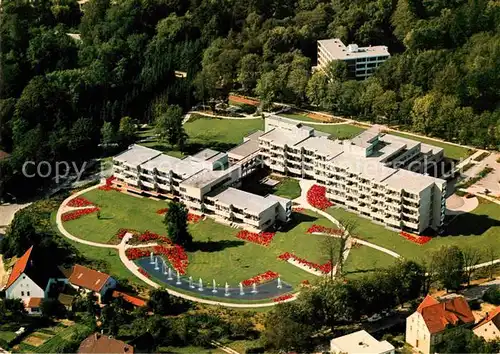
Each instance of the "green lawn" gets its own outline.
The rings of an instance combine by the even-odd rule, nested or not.
[[[316,130],[325,132],[331,134],[332,138],[341,139],[349,139],[363,132],[366,128],[359,126],[348,124],[342,124],[340,125],[315,125],[313,126]]]
[[[480,204],[472,213],[464,214],[458,217],[448,226],[444,236],[436,237],[428,243],[424,245],[417,245],[401,237],[397,232],[389,230],[382,226],[374,223],[369,220],[340,208],[331,208],[326,211],[339,220],[354,219],[357,223],[357,227],[355,233],[358,237],[396,252],[408,259],[421,260],[427,259],[430,253],[438,249],[444,245],[456,245],[460,247],[472,247],[480,249],[482,251],[488,248],[495,248],[500,254],[500,205],[482,200]],[[352,257],[356,259],[359,257]]]
[[[391,131],[390,134],[395,135],[414,140],[422,142],[426,144],[432,145],[443,148],[445,156],[450,158],[460,160],[458,159],[463,159],[470,155],[470,149],[458,146],[453,145],[443,142],[436,141],[428,139],[421,137],[410,135],[400,132]]]
[[[308,122],[321,122],[321,120],[316,119],[308,117],[306,114],[294,113],[280,113],[279,116],[292,119],[297,120]]]
[[[135,229],[141,231],[148,230],[159,233],[165,233],[165,227],[161,222],[161,218],[155,212],[159,209],[167,207],[169,203],[162,201],[157,201],[147,198],[141,198],[128,195],[114,191],[107,192],[95,189],[85,194],[86,198],[99,206],[101,210],[101,219],[98,219],[95,213],[87,215],[78,219],[64,223],[66,230],[75,236],[84,239],[96,242],[105,243],[113,239],[117,232],[120,228]],[[156,222],[151,222],[152,216]]]
[[[301,192],[300,186],[298,181],[294,179],[290,178],[286,178],[281,181],[278,185],[274,193],[275,195],[291,199],[294,199],[300,196]]]
[[[186,150],[186,154],[193,154],[207,147],[224,152],[243,142],[244,137],[259,129],[264,130],[264,120],[260,118],[249,120],[232,120],[203,117],[199,115],[193,114],[190,119],[184,126],[186,132],[189,138]],[[163,151],[173,156],[180,157],[184,155],[167,144],[153,140],[140,144]],[[140,137],[144,137],[153,136],[153,129],[141,132]]]
[[[158,352],[161,353],[184,354],[196,354],[201,353],[205,354],[214,353],[218,354],[221,353],[226,353],[220,349],[213,347],[215,348],[207,348],[191,346],[187,346],[185,347],[162,347],[158,348]]]
[[[237,284],[241,281],[269,270],[275,271],[281,274],[283,280],[293,285],[297,285],[305,279],[313,280],[315,276],[276,258],[282,253],[289,252],[313,262],[323,263],[327,260],[322,247],[325,237],[305,233],[312,224],[331,226],[331,222],[325,218],[310,212],[294,214],[294,220],[287,231],[277,233],[269,247],[265,247],[236,239],[237,230],[215,222],[210,219],[189,226],[195,241],[201,241],[201,248],[189,254],[190,265],[187,273],[195,278],[214,279],[221,283]],[[86,198],[95,203],[101,208],[101,219],[97,219],[95,215],[87,215],[73,221],[65,222],[66,229],[77,237],[104,243],[113,238],[119,228],[128,228],[143,231],[147,229],[162,234],[167,233],[162,222],[163,217],[156,214],[156,210],[167,206],[167,202],[159,202],[144,198],[138,198],[114,191],[105,192],[96,189],[84,194]],[[113,250],[96,248],[71,242],[87,259],[96,261],[103,260],[107,263],[110,273],[119,277],[133,280],[133,276],[120,262],[117,252]],[[372,267],[372,261],[365,258],[365,253],[360,258],[352,261],[357,266]],[[286,190],[291,191],[293,182],[286,180]],[[356,249],[354,258],[358,258]]]
[[[370,247],[360,245],[351,249],[349,256],[346,261],[344,268],[344,274],[348,277],[353,277],[365,274],[366,273],[376,271],[381,268],[385,268],[393,265],[396,259],[393,257]]]

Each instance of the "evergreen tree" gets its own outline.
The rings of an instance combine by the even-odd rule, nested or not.
[[[188,211],[185,206],[185,205],[179,202],[170,202],[168,211],[165,215],[164,223],[167,227],[167,232],[171,240],[175,243],[184,247],[189,247],[192,243],[192,237],[188,230],[187,221]]]

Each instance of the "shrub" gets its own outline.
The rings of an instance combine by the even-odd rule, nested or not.
[[[486,302],[496,305],[500,305],[500,289],[497,287],[491,287],[484,293],[483,298],[483,300]]]

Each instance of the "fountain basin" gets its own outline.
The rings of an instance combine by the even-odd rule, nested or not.
[[[140,267],[147,271],[155,281],[161,285],[162,283],[169,287],[194,296],[200,296],[213,298],[239,300],[246,301],[267,300],[271,300],[276,297],[293,291],[293,287],[282,279],[281,282],[282,288],[277,288],[278,283],[276,279],[256,286],[257,293],[252,293],[252,286],[244,288],[245,295],[240,295],[239,284],[229,284],[229,295],[225,296],[225,279],[217,279],[219,286],[216,287],[217,292],[213,293],[212,278],[203,279],[203,291],[198,291],[198,277],[193,276],[193,282],[194,288],[189,288],[189,274],[180,277],[181,284],[176,284],[176,275],[172,280],[168,280],[168,275],[163,274],[162,268],[155,270],[155,264],[151,264],[149,256],[133,261]],[[169,264],[167,259],[167,264]]]

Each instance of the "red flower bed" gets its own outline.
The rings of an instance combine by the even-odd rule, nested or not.
[[[146,249],[132,248],[130,248],[126,250],[126,254],[127,258],[131,260],[135,260],[149,256],[151,251]]]
[[[87,198],[81,197],[77,197],[72,199],[67,203],[67,206],[74,207],[84,207],[89,206],[94,204],[86,199]]]
[[[291,259],[303,265],[317,270],[323,272],[321,273],[327,274],[331,272],[332,270],[332,265],[330,261],[326,262],[328,263],[320,264],[308,261],[293,254],[288,252],[286,252],[277,257],[282,260],[287,261]]]
[[[95,212],[99,211],[99,208],[95,207],[96,208],[91,208],[81,209],[65,213],[62,216],[62,220],[63,222],[72,220],[76,220],[82,216]]]
[[[315,224],[313,224],[309,229],[308,227],[307,233],[324,233],[334,235],[340,235],[342,234],[342,230],[334,228],[331,228]]]
[[[153,248],[155,254],[160,254],[166,256],[173,268],[177,270],[181,274],[185,275],[189,263],[188,261],[188,257],[183,247],[178,245],[174,245],[169,247],[161,245],[158,245]]]
[[[148,229],[138,236],[138,241],[141,242],[146,242],[156,240],[166,243],[170,244],[172,243],[170,239],[168,237],[164,236],[151,232]]]
[[[403,231],[401,231],[399,235],[410,241],[417,244],[422,245],[427,243],[432,240],[432,237],[426,236],[419,236],[413,235]]]
[[[275,233],[269,232],[253,233],[246,230],[240,230],[236,236],[238,238],[254,243],[265,246],[268,246],[272,240],[275,235]]]
[[[273,298],[273,302],[280,302],[293,298],[293,295],[291,294],[286,294]]]
[[[121,190],[113,186],[113,183],[116,178],[115,176],[112,176],[105,179],[105,185],[98,188],[100,190],[107,191],[114,190],[119,191]]]
[[[148,278],[151,278],[150,274],[145,270],[143,268],[139,268],[138,270],[140,273]]]
[[[279,274],[275,272],[268,270],[267,272],[257,275],[249,279],[242,281],[242,285],[245,286],[250,286],[254,284],[259,284],[267,282],[275,279],[279,277]]]
[[[333,205],[326,197],[326,188],[322,186],[316,185],[314,185],[308,190],[307,195],[307,199],[308,203],[314,207],[323,210]]]
[[[116,235],[118,238],[118,239],[122,240],[125,235],[125,234],[129,232],[127,229],[119,229]]]
[[[167,213],[168,212],[168,208],[163,208],[156,211],[156,213],[160,215],[163,215]]]
[[[201,220],[201,216],[200,216],[196,214],[194,214],[188,213],[187,220],[188,222],[195,223],[199,222]]]

